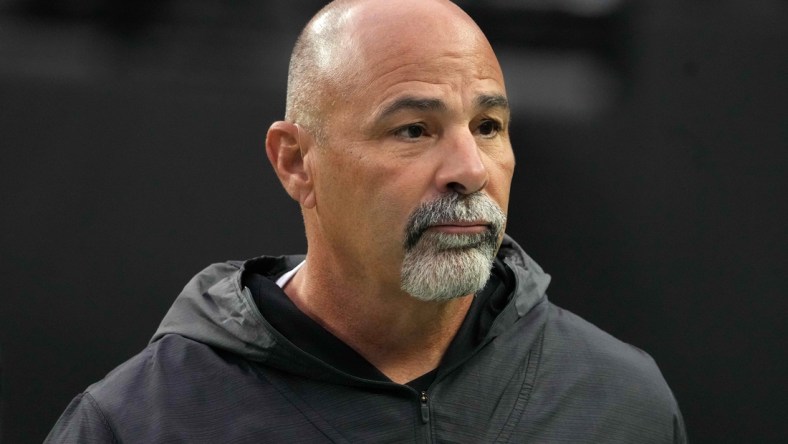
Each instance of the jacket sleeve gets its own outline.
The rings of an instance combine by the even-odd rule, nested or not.
[[[688,437],[687,439],[685,424],[681,413],[677,409],[677,412],[674,416],[674,444],[688,444]]]
[[[98,443],[118,443],[104,415],[91,395],[86,392],[79,395],[73,399],[52,429],[44,442],[45,444],[78,443]]]

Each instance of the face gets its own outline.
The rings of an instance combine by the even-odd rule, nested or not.
[[[353,71],[359,73],[338,96],[325,121],[326,136],[323,145],[308,154],[314,182],[315,206],[306,220],[338,261],[354,272],[377,277],[385,284],[399,287],[403,278],[403,263],[410,261],[408,251],[434,251],[435,243],[455,246],[444,250],[465,249],[476,255],[479,238],[492,235],[493,255],[502,236],[514,163],[508,132],[509,112],[502,75],[497,60],[481,34],[466,24],[436,19],[428,26],[429,32],[398,33],[396,19],[387,25],[377,24],[353,34],[347,60],[354,60]],[[463,217],[453,210],[440,217],[427,217],[417,236],[413,234],[414,215],[422,214],[453,199],[455,208],[470,208]],[[422,268],[424,261],[416,262],[415,269]],[[493,224],[499,225],[499,231],[490,231]]]

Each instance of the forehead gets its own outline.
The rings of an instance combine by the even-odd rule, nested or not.
[[[360,17],[346,41],[343,59],[347,62],[344,66],[346,86],[345,94],[356,99],[381,101],[403,90],[439,88],[447,91],[473,94],[483,92],[505,94],[503,76],[495,54],[483,34],[469,18],[433,14],[384,18],[373,16]]]
[[[454,86],[463,86],[467,83],[483,80],[495,82],[503,86],[503,78],[495,57],[472,47],[460,47],[452,42],[444,46],[439,43],[419,42],[417,46],[403,47],[399,45],[368,52],[359,56],[367,68],[361,73],[360,80],[370,86],[386,87],[388,85],[410,81],[424,82],[434,84],[448,84]]]

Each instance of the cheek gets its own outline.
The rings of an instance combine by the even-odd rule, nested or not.
[[[488,194],[497,202],[505,213],[508,213],[508,204],[515,163],[512,151],[508,149],[508,152],[504,153],[499,157],[495,159],[491,159],[488,168],[490,177],[487,189]]]
[[[405,165],[393,159],[382,156],[360,155],[352,147],[342,154],[330,156],[321,172],[320,189],[322,196],[318,196],[318,200],[323,202],[324,206],[331,206],[330,212],[337,212],[336,218],[353,218],[358,233],[368,232],[367,237],[382,239],[387,238],[397,238],[404,228],[408,217],[420,200],[420,190],[424,186],[419,182],[420,176],[412,165]]]
[[[374,216],[375,222],[383,225],[383,229],[391,232],[395,230],[402,230],[410,214],[420,202],[425,188],[420,182],[420,177],[413,168],[401,167],[391,162],[383,164],[377,164],[374,168],[370,167],[365,171],[363,179],[359,180],[364,194],[368,197],[370,205],[377,212]]]

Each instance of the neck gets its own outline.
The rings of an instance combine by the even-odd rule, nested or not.
[[[416,299],[396,287],[379,283],[354,280],[336,270],[322,270],[316,262],[307,260],[306,264],[301,268],[284,288],[285,292],[299,309],[357,352],[394,382],[406,383],[436,368],[463,321],[472,301],[471,295],[443,302],[425,302]]]

